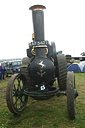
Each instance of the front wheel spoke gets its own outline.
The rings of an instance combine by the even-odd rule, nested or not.
[[[15,83],[14,85],[14,90],[16,90]]]
[[[20,106],[22,102],[22,95],[20,98]]]
[[[20,90],[21,90],[22,86],[21,80],[18,80],[18,85],[17,89]]]
[[[21,96],[20,98],[20,102],[21,100],[20,105],[21,106],[23,106],[23,101]]]
[[[20,79],[18,77],[17,82],[17,90],[19,90],[20,83]]]
[[[20,78],[17,79],[19,86],[20,84]]]
[[[17,98],[16,96],[16,100],[14,104],[12,105],[16,106],[17,109],[17,103],[20,98],[20,96]]]
[[[24,94],[21,98],[20,96],[21,102],[21,104],[22,106],[25,101],[25,99]]]

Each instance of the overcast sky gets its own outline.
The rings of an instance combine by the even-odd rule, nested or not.
[[[51,41],[55,41],[56,45],[56,50],[58,51],[62,50],[65,55],[67,54],[71,54],[73,56],[78,56],[81,54],[79,53],[85,52],[85,0],[0,0],[0,59],[15,58],[21,58],[26,56],[26,50],[28,47],[28,42],[31,42],[32,40],[33,27],[32,20],[32,13],[29,9],[29,7],[33,5],[40,4],[46,6],[46,10],[44,10],[45,31],[45,40],[48,40],[51,44]]]

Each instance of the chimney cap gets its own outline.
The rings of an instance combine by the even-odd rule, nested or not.
[[[34,5],[30,7],[29,10],[35,11],[40,10],[46,9],[46,7],[42,5]]]

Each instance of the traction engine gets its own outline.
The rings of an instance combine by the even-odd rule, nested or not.
[[[33,25],[34,31],[33,40],[30,44],[29,42],[29,47],[27,50],[27,57],[23,58],[22,63],[21,69],[21,73],[12,75],[12,76],[9,81],[7,88],[6,97],[7,104],[10,111],[15,114],[20,114],[25,108],[27,104],[28,100],[28,96],[29,96],[36,100],[45,100],[50,98],[54,96],[66,95],[67,97],[67,104],[68,114],[71,119],[74,119],[75,117],[75,100],[78,95],[78,93],[76,89],[75,88],[75,80],[74,73],[72,72],[67,72],[67,65],[65,56],[62,54],[58,54],[56,51],[56,49],[55,42],[51,42],[51,44],[46,40],[44,38],[44,12],[45,6],[41,5],[35,5],[31,7],[28,9],[32,10]],[[54,86],[54,82],[56,81],[57,78],[58,84],[59,85]]]

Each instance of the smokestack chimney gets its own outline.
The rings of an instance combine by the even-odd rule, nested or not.
[[[43,9],[46,9],[46,7],[42,5],[36,5],[32,6],[28,9],[32,10],[33,26],[34,30],[34,40],[37,41],[44,41],[44,14]]]

